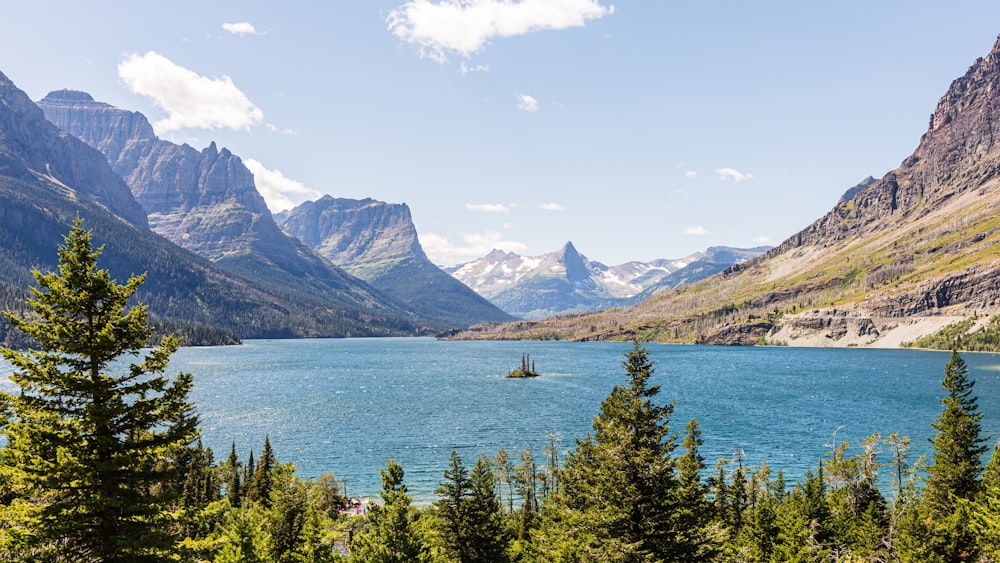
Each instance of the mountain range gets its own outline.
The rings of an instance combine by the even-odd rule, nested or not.
[[[579,253],[572,243],[568,243],[558,251],[539,256],[527,257],[496,249],[486,256],[477,260],[444,269],[450,274],[510,314],[525,319],[539,319],[562,313],[597,310],[634,303],[656,293],[705,278],[730,266],[761,254],[770,248],[737,249],[726,247],[713,247],[680,259],[663,259],[646,262],[634,261],[615,266],[606,266]]]
[[[145,212],[125,182],[111,169],[104,155],[48,121],[42,110],[4,75],[0,74],[0,274],[0,308],[23,312],[28,288],[33,282],[31,269],[52,270],[56,263],[56,250],[76,217],[82,219],[85,227],[92,230],[95,243],[106,246],[100,264],[119,280],[146,271],[147,280],[136,295],[148,308],[155,325],[180,333],[192,343],[230,341],[236,338],[310,336],[399,335],[419,333],[419,324],[411,313],[380,300],[377,294],[359,285],[355,293],[344,293],[338,302],[327,302],[319,297],[291,292],[283,286],[257,277],[240,276],[176,245],[151,231]],[[17,338],[7,323],[0,323],[0,342],[17,343]]]
[[[915,151],[896,168],[877,180],[869,178],[847,191],[830,212],[759,257],[729,267],[719,274],[680,288],[661,292],[635,305],[591,314],[565,315],[544,320],[475,327],[459,338],[547,338],[592,340],[637,338],[669,342],[895,347],[949,331],[967,338],[983,330],[996,332],[1000,298],[1000,137],[995,133],[1000,127],[1000,38],[988,55],[976,60],[964,75],[954,81],[938,102]]]
[[[323,233],[357,248],[368,248],[368,253],[324,256],[279,226],[255,186],[253,175],[238,156],[225,149],[219,150],[214,143],[201,150],[159,139],[145,116],[94,100],[84,92],[64,90],[49,94],[37,103],[51,122],[102,152],[130,188],[139,204],[148,212],[150,228],[174,243],[211,260],[234,274],[267,280],[289,292],[315,298],[331,306],[350,307],[380,303],[393,309],[400,316],[437,329],[464,327],[476,322],[507,320],[511,318],[472,291],[444,290],[448,282],[460,286],[428,261],[419,244],[406,206],[383,206],[382,223],[370,215],[331,223],[342,230],[332,234],[328,227]],[[364,276],[376,260],[396,264],[396,271]],[[388,283],[386,279],[400,279],[406,283]]]

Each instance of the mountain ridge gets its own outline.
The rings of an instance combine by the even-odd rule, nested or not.
[[[646,291],[648,295],[700,279],[734,263],[761,254],[767,247],[752,249],[736,249],[729,247],[713,247],[680,259],[645,262],[634,261],[610,267],[581,255],[571,241],[556,251],[538,256],[526,257],[495,249],[483,258],[444,269],[450,274],[513,315],[528,319],[537,319],[556,314],[608,308],[630,304]]]
[[[291,299],[280,288],[235,275],[151,232],[143,212],[125,182],[113,171],[104,155],[48,121],[40,108],[0,72],[0,266],[0,302],[6,310],[23,311],[34,268],[45,271],[55,267],[57,248],[76,217],[84,219],[84,227],[93,230],[95,244],[106,246],[100,265],[120,280],[144,271],[149,275],[136,297],[149,307],[150,315],[158,326],[169,325],[196,339],[209,332],[224,332],[239,338],[418,334],[418,329],[410,320],[396,315],[390,310],[367,307],[333,307],[297,298]],[[8,323],[0,323],[0,342],[17,341]]]
[[[882,177],[844,195],[832,210],[760,257],[733,266],[706,280],[656,295],[636,305],[594,314],[567,315],[540,321],[476,327],[459,338],[550,338],[584,340],[628,339],[725,344],[776,344],[806,346],[862,346],[897,347],[933,333],[948,325],[973,319],[977,328],[1000,311],[1000,201],[1000,148],[993,132],[1000,124],[1000,37],[989,54],[976,60],[939,100],[916,149],[899,166]]]

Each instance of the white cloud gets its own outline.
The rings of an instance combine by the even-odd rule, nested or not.
[[[258,34],[253,25],[248,22],[239,22],[237,23],[223,23],[222,28],[228,32],[237,35],[254,35]]]
[[[534,112],[539,110],[539,105],[536,99],[529,95],[520,93],[515,95],[517,102],[516,108],[525,111]]]
[[[509,229],[513,228],[514,224],[513,222],[508,222],[510,221],[503,223],[503,228],[505,229]]]
[[[436,264],[448,266],[475,260],[484,256],[494,249],[523,254],[527,248],[525,244],[515,241],[504,241],[501,234],[493,231],[487,231],[483,233],[463,234],[461,244],[453,244],[444,236],[432,233],[424,233],[418,235],[421,246],[430,259]]]
[[[315,190],[311,189],[299,182],[288,178],[280,171],[265,168],[259,161],[248,158],[243,162],[253,174],[256,187],[266,202],[270,210],[274,212],[290,209],[307,200],[319,198],[322,194]]]
[[[753,178],[752,174],[743,172],[732,168],[721,168],[716,170],[719,180],[739,183]]]
[[[700,226],[695,226],[693,227],[688,227],[684,232],[685,235],[702,236],[706,236],[710,234],[708,230]]]
[[[446,52],[454,52],[466,59],[481,49],[494,37],[510,37],[545,30],[557,30],[584,26],[587,22],[614,13],[614,6],[601,6],[598,0],[464,0],[411,0],[390,12],[386,20],[390,32],[401,40],[419,47],[421,56],[443,63],[447,60]]]
[[[153,124],[158,133],[188,128],[216,129],[220,128],[247,129],[263,120],[263,112],[253,104],[245,94],[237,88],[229,77],[207,78],[174,63],[158,53],[151,51],[141,55],[129,55],[118,67],[118,76],[132,92],[151,98],[155,104],[167,112],[167,117]]]
[[[540,206],[542,210],[551,211],[563,211],[564,207],[557,203],[552,202],[550,203],[544,203]]]
[[[684,172],[684,175],[688,178],[695,178],[698,176],[698,172],[693,170],[688,170]]]
[[[477,211],[495,213],[505,213],[509,212],[512,206],[503,204],[466,204],[465,207],[470,210]]]
[[[461,74],[465,74],[473,72],[488,72],[491,67],[487,64],[481,64],[473,66],[469,66],[464,63],[466,62],[461,62],[459,69]]]
[[[752,239],[752,243],[759,245],[774,245],[773,241],[770,237],[766,236],[760,236]]]

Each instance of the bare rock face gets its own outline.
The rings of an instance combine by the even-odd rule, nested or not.
[[[875,181],[866,180],[848,192],[833,210],[768,253],[768,258],[800,246],[809,245],[829,246],[846,239],[876,232],[891,227],[901,221],[911,221],[932,212],[949,199],[968,190],[977,189],[1000,171],[1000,137],[993,133],[1000,121],[1000,37],[992,50],[986,57],[977,59],[964,76],[953,81],[948,91],[939,101],[930,119],[928,130],[922,137],[916,151],[894,171]]]
[[[258,246],[281,246],[280,239],[286,238],[271,218],[265,202],[256,189],[252,175],[239,158],[226,149],[219,151],[214,143],[202,151],[158,139],[145,116],[96,101],[87,93],[63,90],[51,93],[38,103],[50,121],[103,153],[114,169],[127,183],[135,197],[149,215],[150,228],[173,242],[212,260],[251,252]],[[289,251],[295,241],[286,241]]]
[[[318,304],[331,310],[358,311],[370,318],[395,317],[403,325],[415,320],[414,314],[322,257],[278,226],[255,185],[253,175],[238,156],[225,149],[219,150],[214,142],[201,151],[159,139],[144,116],[95,101],[88,94],[64,90],[51,93],[38,103],[48,118],[74,136],[101,150],[116,172],[123,177],[138,201],[148,211],[150,228],[172,242],[211,260],[231,272],[285,291],[288,296]]]
[[[420,245],[408,206],[404,204],[392,204],[378,201],[368,198],[360,200],[337,198],[327,195],[315,202],[306,202],[292,210],[279,213],[276,218],[283,228],[329,259],[362,279],[370,280],[379,276],[380,267],[386,267],[403,260],[429,260]]]
[[[314,202],[306,202],[292,210],[275,214],[282,227],[329,260],[398,300],[421,317],[452,326],[467,326],[481,322],[504,322],[513,318],[433,264],[420,246],[409,208],[404,204],[391,204],[368,198],[361,200],[325,196]]]
[[[0,98],[8,111],[0,113],[0,145],[21,147],[16,157],[12,151],[0,148],[0,174],[24,180],[32,180],[37,177],[45,178],[69,191],[75,191],[90,197],[110,211],[136,225],[145,227],[147,223],[146,214],[124,182],[108,168],[104,156],[48,122],[40,109],[4,75],[0,72]]]

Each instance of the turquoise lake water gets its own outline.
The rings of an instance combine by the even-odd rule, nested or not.
[[[549,432],[561,434],[563,451],[591,430],[592,420],[613,386],[625,382],[622,361],[631,344],[544,342],[453,342],[421,338],[246,341],[241,347],[183,348],[174,355],[169,371],[195,374],[193,398],[201,418],[204,442],[213,448],[217,461],[226,458],[233,440],[243,460],[251,448],[259,453],[266,433],[280,462],[294,462],[302,475],[310,477],[329,472],[346,481],[350,496],[377,496],[380,470],[390,458],[402,462],[407,486],[420,502],[430,500],[454,449],[470,467],[480,454],[494,455],[500,446],[512,453],[529,443],[540,463]],[[681,434],[689,418],[699,419],[705,442],[702,451],[708,465],[741,449],[749,466],[767,461],[774,470],[783,469],[789,481],[797,479],[829,449],[834,437],[854,443],[875,432],[910,435],[915,456],[930,451],[931,422],[940,412],[940,384],[949,353],[907,350],[740,348],[649,344],[662,402],[677,402],[670,426]],[[976,383],[985,434],[1000,439],[1000,354],[963,354]],[[522,352],[529,354],[542,378],[512,380],[502,376],[520,363]]]

